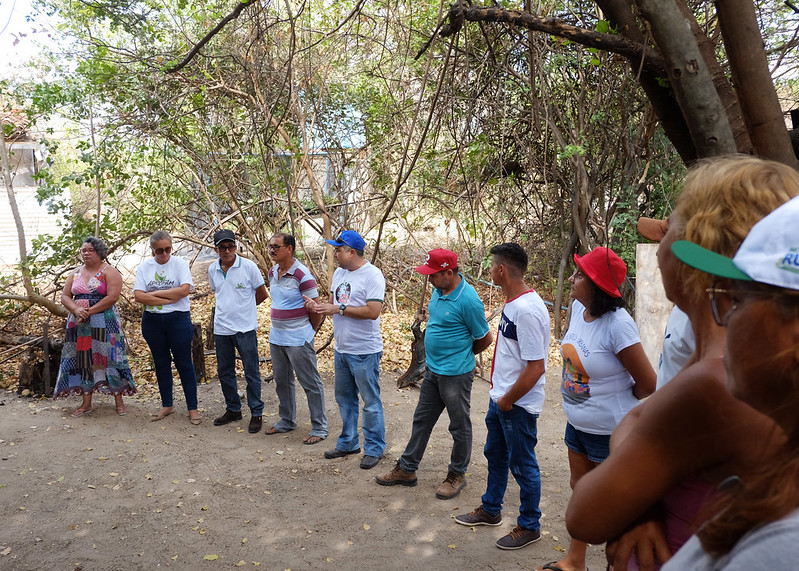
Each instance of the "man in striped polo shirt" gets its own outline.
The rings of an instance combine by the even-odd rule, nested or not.
[[[320,314],[309,313],[305,307],[303,295],[313,299],[318,298],[317,285],[308,268],[294,257],[296,243],[293,236],[283,233],[277,233],[270,238],[269,253],[275,264],[268,272],[269,290],[271,298],[271,325],[269,337],[271,358],[278,399],[280,420],[265,432],[270,435],[296,430],[296,396],[294,375],[305,392],[310,410],[311,428],[309,435],[302,440],[306,444],[315,444],[327,438],[328,431],[324,400],[324,387],[317,368],[317,363],[313,340],[324,316]]]

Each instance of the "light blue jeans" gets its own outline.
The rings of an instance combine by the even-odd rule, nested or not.
[[[382,352],[363,355],[342,354],[336,351],[334,360],[335,370],[335,396],[342,419],[342,431],[337,441],[336,448],[343,451],[352,451],[359,448],[358,419],[359,413],[359,395],[364,400],[362,426],[364,436],[364,455],[381,457],[385,449],[385,424],[379,384],[379,366]]]
[[[270,353],[278,400],[280,419],[274,426],[280,433],[296,429],[296,386],[294,380],[294,375],[305,392],[309,406],[311,425],[310,435],[326,438],[328,434],[324,397],[324,387],[317,368],[316,354],[312,343],[306,343],[302,346],[283,346],[270,343]]]

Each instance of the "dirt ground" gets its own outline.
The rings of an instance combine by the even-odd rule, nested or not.
[[[329,373],[324,373],[331,437],[310,447],[301,443],[309,428],[305,396],[298,396],[299,429],[285,435],[248,434],[246,421],[216,428],[210,421],[225,410],[218,382],[200,385],[200,408],[205,420],[199,427],[189,423],[180,388],[176,386],[176,413],[156,424],[149,420],[160,404],[150,397],[126,399],[131,414],[118,418],[111,397],[95,395],[95,412],[78,420],[68,415],[80,402],[76,397],[58,401],[21,398],[11,392],[0,392],[0,511],[5,517],[0,532],[0,567],[7,569],[120,569],[261,567],[267,569],[530,569],[561,557],[569,542],[563,518],[569,495],[567,454],[563,439],[565,419],[559,403],[558,367],[549,368],[546,408],[539,421],[538,457],[542,472],[542,540],[519,551],[499,551],[493,542],[514,527],[518,508],[518,488],[512,478],[505,498],[504,523],[499,527],[470,528],[454,524],[453,518],[478,506],[485,486],[486,464],[482,451],[489,384],[477,379],[473,391],[474,450],[466,487],[457,498],[443,502],[433,495],[446,473],[451,444],[445,413],[439,421],[418,474],[418,487],[379,487],[373,477],[390,469],[407,444],[418,389],[395,389],[396,372],[381,378],[387,429],[387,454],[375,470],[360,470],[358,456],[326,461],[321,454],[333,446],[341,426]],[[264,385],[265,429],[276,420],[277,401],[273,382]],[[601,546],[589,547],[589,568],[605,569]]]

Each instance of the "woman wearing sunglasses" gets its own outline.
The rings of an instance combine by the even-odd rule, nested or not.
[[[723,255],[733,255],[752,226],[771,211],[799,193],[799,173],[785,165],[751,157],[735,156],[701,162],[689,172],[658,249],[658,261],[667,297],[690,317],[697,348],[686,365],[672,380],[624,418],[612,436],[610,457],[577,484],[567,511],[567,527],[572,535],[596,545],[610,540],[607,557],[617,571],[629,568],[656,569],[672,555],[708,516],[719,487],[733,475],[743,476],[764,461],[780,443],[781,437],[772,420],[737,399],[726,389],[725,352],[725,331],[714,318],[706,291],[713,286],[713,278],[678,261],[670,247],[677,240],[686,239]]]
[[[200,424],[201,420],[198,408],[196,375],[192,360],[191,347],[193,328],[190,316],[190,302],[188,297],[193,287],[189,266],[185,260],[171,256],[172,248],[172,238],[167,232],[159,230],[152,234],[149,241],[153,257],[142,262],[137,270],[134,286],[135,301],[144,305],[142,317],[142,333],[150,349],[153,358],[162,404],[161,410],[150,419],[157,422],[174,412],[172,365],[173,360],[181,380],[191,423]]]
[[[786,439],[782,447],[749,476],[744,476],[722,497],[717,514],[701,527],[696,535],[664,566],[664,570],[796,569],[799,562],[799,403],[799,228],[799,198],[794,198],[755,225],[732,260],[688,242],[676,242],[671,249],[682,262],[721,278],[711,291],[715,314],[727,330],[725,363],[728,373],[727,385],[732,394],[774,420],[784,432]]]

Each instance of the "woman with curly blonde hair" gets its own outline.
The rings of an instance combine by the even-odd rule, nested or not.
[[[709,514],[702,509],[712,504],[719,485],[732,476],[746,474],[771,455],[785,437],[771,419],[735,398],[726,387],[727,376],[723,359],[725,352],[725,330],[715,319],[705,291],[713,286],[714,277],[680,263],[670,248],[676,240],[689,240],[721,255],[733,256],[753,224],[799,193],[799,173],[783,164],[745,156],[734,156],[702,161],[689,172],[674,211],[663,226],[665,231],[658,250],[658,261],[667,297],[690,317],[697,348],[683,369],[670,382],[626,416],[612,436],[610,457],[578,483],[567,511],[567,526],[572,536],[595,544],[609,541],[608,558],[619,571],[627,568],[628,561],[650,570],[669,559]]]
[[[776,210],[753,228],[732,260],[686,241],[674,243],[673,251],[680,260],[712,275],[714,279],[726,278],[710,291],[713,315],[727,328],[726,356],[730,393],[771,418],[784,430],[785,444],[763,464],[757,473],[736,482],[716,506],[717,512],[664,568],[678,570],[795,569],[799,560],[799,463],[799,228],[795,225],[799,215],[799,197]]]

